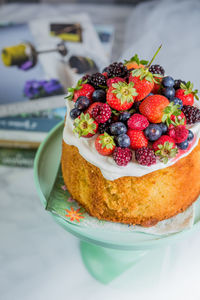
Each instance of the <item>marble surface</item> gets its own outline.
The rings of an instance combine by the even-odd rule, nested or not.
[[[77,300],[98,300],[102,299],[117,300],[147,299],[152,300],[162,299],[181,300],[191,299],[200,300],[199,274],[200,262],[199,250],[200,246],[200,233],[197,232],[172,246],[152,251],[139,263],[107,286],[104,286],[96,281],[89,275],[82,262],[79,250],[79,241],[56,224],[51,217],[42,207],[34,185],[32,169],[9,168],[0,166],[0,276],[0,300],[51,300],[55,299],[64,300],[68,299]],[[115,22],[119,35],[117,39],[121,45],[123,34],[123,24],[131,12],[130,8],[116,8],[112,10],[104,7],[72,6],[32,5],[20,7],[16,5],[0,7],[0,21],[21,21],[40,16],[48,16],[72,11],[85,10],[97,13],[91,15],[93,19],[108,22]],[[112,56],[118,57],[120,46]]]

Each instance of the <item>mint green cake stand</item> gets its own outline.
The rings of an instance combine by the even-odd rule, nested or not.
[[[199,229],[200,225],[200,213],[196,213],[195,223],[191,230],[185,230],[179,233],[161,236],[152,235],[138,232],[115,232],[101,229],[85,228],[69,223],[60,217],[50,213],[56,222],[66,230],[80,239],[80,248],[83,261],[90,274],[99,281],[105,284],[110,282],[126,270],[134,265],[152,249],[167,245],[178,240]],[[55,127],[48,135],[37,151],[34,166],[34,174],[36,186],[40,199],[44,207],[46,207],[47,200],[52,189],[60,163],[61,153],[62,134],[64,123],[62,122]],[[200,211],[197,206],[196,212]]]

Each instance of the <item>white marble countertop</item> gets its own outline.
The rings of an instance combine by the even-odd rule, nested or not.
[[[187,299],[200,300],[199,278],[200,260],[199,250],[200,246],[200,233],[196,232],[186,239],[180,241],[172,246],[150,252],[142,261],[115,280],[109,286],[104,286],[96,281],[89,275],[82,262],[79,251],[79,241],[56,224],[42,207],[34,185],[32,169],[9,168],[0,166],[0,279],[0,300],[52,300],[56,299],[63,300],[69,299],[76,300],[98,300],[102,299],[117,300],[125,299],[130,300],[137,299],[141,300],[145,299],[154,300],[161,299],[182,300]],[[72,5],[66,6],[58,6],[33,5],[25,6],[9,5],[0,9],[0,21],[22,21],[32,18],[36,15],[42,17],[74,11],[82,10],[83,6],[76,7]],[[92,11],[98,11],[98,18],[102,21],[102,11],[110,23],[111,10],[93,6]],[[127,16],[129,9],[121,7],[121,14],[116,12],[115,20],[120,22]],[[84,6],[84,11],[89,10],[88,6]],[[93,18],[97,19],[93,14]]]

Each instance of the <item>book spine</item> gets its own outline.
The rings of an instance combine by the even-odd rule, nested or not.
[[[0,165],[14,166],[21,167],[32,168],[34,163],[35,153],[36,155],[36,150],[30,149],[16,149],[4,148],[0,148]]]

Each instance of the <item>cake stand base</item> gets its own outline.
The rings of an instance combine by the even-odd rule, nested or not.
[[[87,269],[92,276],[97,280],[104,284],[108,284],[117,277],[130,268],[135,264],[140,261],[143,257],[145,255],[149,252],[148,250],[144,251],[138,251],[140,250],[132,251],[118,250],[106,248],[82,241],[80,243],[80,248],[83,261]]]

